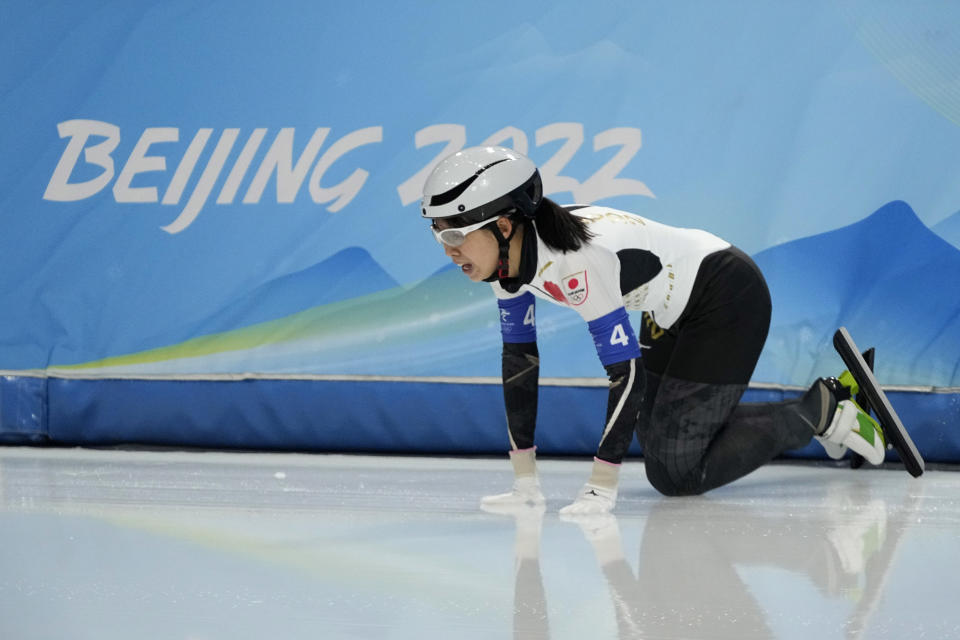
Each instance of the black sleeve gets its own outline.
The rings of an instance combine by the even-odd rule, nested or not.
[[[641,409],[646,383],[645,370],[641,358],[635,358],[605,366],[610,382],[605,426],[597,454],[599,459],[616,464],[621,463],[632,441]]]
[[[534,434],[536,422],[539,379],[539,356],[536,342],[520,343],[508,343],[503,343],[502,362],[503,389],[508,426],[512,447],[518,449],[526,449],[534,446]]]

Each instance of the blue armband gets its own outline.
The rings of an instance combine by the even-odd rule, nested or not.
[[[637,338],[630,324],[628,315],[624,307],[620,308],[587,323],[593,338],[595,346],[603,366],[642,357]]]
[[[500,315],[500,323],[503,342],[508,343],[521,343],[536,342],[535,311],[535,297],[531,292],[526,292],[520,296],[507,299],[498,299],[498,303]]]

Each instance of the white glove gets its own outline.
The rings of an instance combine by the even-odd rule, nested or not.
[[[536,475],[525,475],[515,478],[512,490],[507,493],[486,496],[481,499],[481,509],[488,512],[497,513],[512,514],[520,510],[544,505],[545,501]]]
[[[601,487],[587,482],[573,503],[559,510],[559,515],[564,516],[609,513],[616,503],[617,490]]]

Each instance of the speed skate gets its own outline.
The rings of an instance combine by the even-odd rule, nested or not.
[[[845,327],[840,327],[835,333],[833,338],[834,346],[860,388],[860,393],[864,395],[873,410],[882,429],[887,443],[895,449],[908,472],[915,477],[919,477],[924,471],[924,461],[902,423],[850,335]]]

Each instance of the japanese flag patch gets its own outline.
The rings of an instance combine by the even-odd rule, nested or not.
[[[586,270],[564,277],[561,282],[561,289],[570,304],[575,306],[583,303],[588,298],[588,283]]]

